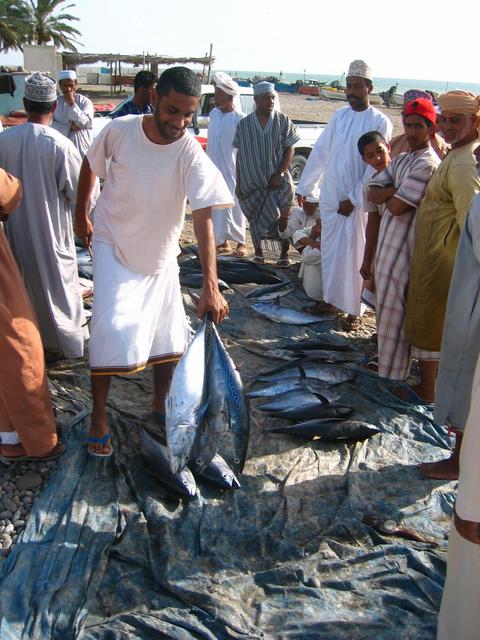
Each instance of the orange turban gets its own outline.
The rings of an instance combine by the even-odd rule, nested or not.
[[[437,100],[440,107],[441,111],[447,111],[463,115],[470,115],[468,114],[480,115],[480,96],[476,96],[470,92],[459,90],[451,91],[439,96]]]

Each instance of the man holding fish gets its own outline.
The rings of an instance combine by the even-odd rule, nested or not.
[[[111,375],[137,372],[149,364],[153,365],[154,393],[153,410],[162,419],[164,412],[164,403],[175,363],[183,352],[190,333],[181,298],[177,264],[178,242],[184,219],[185,202],[188,197],[193,213],[193,220],[204,278],[202,291],[197,310],[200,318],[210,311],[214,322],[221,322],[228,313],[228,306],[217,286],[216,256],[211,213],[213,208],[233,207],[233,198],[220,173],[186,129],[190,123],[201,95],[201,85],[196,75],[184,66],[165,70],[157,83],[153,115],[129,116],[112,121],[96,139],[85,157],[80,175],[76,214],[76,233],[88,246],[93,245],[95,299],[91,325],[90,358],[93,404],[88,450],[90,454],[104,458],[112,453],[106,413],[106,405]],[[88,217],[88,198],[97,176],[106,180],[97,205],[93,229]]]

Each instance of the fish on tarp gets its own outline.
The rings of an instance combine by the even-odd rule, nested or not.
[[[248,400],[245,394],[240,376],[234,364],[223,345],[216,328],[213,324],[212,331],[211,351],[208,372],[208,408],[206,417],[217,437],[218,445],[218,451],[235,473],[241,473],[244,467],[248,447],[250,427],[250,413]]]
[[[255,298],[264,297],[270,294],[276,294],[275,298],[280,295],[285,295],[291,291],[295,287],[294,283],[290,282],[283,282],[268,286],[258,287],[247,293],[244,297],[247,298]]]
[[[227,261],[217,260],[217,274],[219,278],[230,284],[243,284],[254,283],[268,285],[281,283],[285,282],[282,276],[279,276],[275,271],[262,268],[258,265],[250,261]],[[201,264],[199,260],[195,259],[191,259],[180,262],[180,273],[201,273]]]
[[[211,322],[205,317],[187,347],[175,368],[165,403],[165,411],[166,437],[171,471],[176,474],[183,470],[189,461],[195,441],[199,434],[207,409],[207,365],[211,343]]]
[[[223,489],[233,489],[240,488],[241,485],[234,472],[230,468],[224,459],[218,454],[216,454],[207,466],[200,472],[196,471],[195,467],[190,462],[190,467],[194,474],[198,475],[200,478],[208,480],[213,484]]]
[[[363,361],[364,356],[361,352],[355,351],[349,351],[343,350],[339,351],[335,350],[306,350],[304,351],[294,351],[295,355],[302,357],[303,361],[316,361],[332,363],[343,362],[358,362]]]
[[[92,259],[90,254],[87,250],[83,250],[81,251],[77,251],[76,258],[77,262],[77,266],[92,265]]]
[[[313,324],[332,320],[332,317],[327,315],[322,316],[314,315],[288,307],[282,306],[278,304],[265,302],[253,303],[251,308],[261,315],[272,321],[279,323],[298,325]]]
[[[316,363],[307,362],[303,364],[288,368],[277,373],[268,375],[262,375],[256,378],[257,381],[264,382],[272,382],[280,380],[284,380],[290,378],[316,378],[326,383],[333,384],[339,384],[345,382],[349,382],[355,379],[356,375],[354,371],[345,368],[339,365]]]
[[[258,389],[250,390],[246,395],[251,398],[260,398],[276,396],[295,390],[306,390],[312,393],[316,393],[320,394],[324,397],[331,403],[337,402],[341,396],[333,390],[329,384],[321,381],[316,378],[306,378],[298,377],[296,378],[289,378],[276,381],[269,384]]]
[[[83,264],[82,265],[78,265],[78,273],[81,277],[86,278],[92,280],[93,278],[93,265]]]
[[[182,286],[188,287],[196,289],[202,288],[203,284],[203,274],[194,273],[190,273],[184,274],[180,273],[179,279]],[[217,282],[220,291],[224,291],[230,289],[229,285],[219,278]]]
[[[298,407],[305,404],[306,405],[318,403],[320,405],[329,404],[328,400],[320,394],[315,394],[304,389],[297,389],[275,396],[257,407],[262,411],[282,411],[294,407]]]
[[[283,349],[293,351],[320,350],[350,351],[354,350],[351,345],[346,342],[340,341],[336,336],[334,337],[326,334],[319,338],[311,338],[288,343],[282,346]]]
[[[167,447],[156,440],[142,427],[140,437],[140,442],[142,458],[151,474],[160,481],[178,494],[188,497],[195,497],[197,489],[195,480],[191,471],[187,468],[176,474],[171,472]]]
[[[269,430],[269,432],[290,435],[310,440],[315,439],[321,439],[325,441],[332,442],[343,440],[357,441],[364,440],[380,432],[380,429],[374,425],[362,421],[346,420],[331,420],[314,419],[303,422],[287,426],[277,426]]]
[[[323,404],[317,402],[300,406],[293,407],[280,411],[270,411],[269,414],[275,417],[291,420],[302,420],[302,421],[325,418],[338,418],[343,419],[347,418],[353,414],[354,409],[345,405],[335,404]]]

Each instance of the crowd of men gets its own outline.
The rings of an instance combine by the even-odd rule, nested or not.
[[[480,620],[473,600],[480,586],[480,500],[477,493],[478,477],[480,390],[480,198],[479,157],[480,97],[460,90],[439,95],[437,105],[428,92],[407,91],[402,112],[404,133],[391,141],[393,123],[369,102],[374,77],[365,61],[352,61],[346,79],[347,106],[337,110],[316,142],[296,190],[289,170],[299,133],[290,119],[275,108],[276,95],[273,84],[263,81],[254,86],[255,109],[246,116],[239,107],[237,82],[222,72],[215,75],[215,107],[210,114],[207,154],[187,131],[198,105],[202,89],[198,77],[186,67],[173,67],[157,78],[145,70],[136,75],[134,96],[116,112],[114,120],[93,140],[93,104],[78,92],[75,72],[66,69],[59,76],[60,97],[54,79],[37,72],[26,78],[24,103],[28,122],[0,134],[0,215],[5,227],[0,233],[0,323],[5,337],[0,347],[4,363],[0,386],[0,454],[7,461],[51,459],[62,455],[46,381],[45,362],[59,358],[81,358],[88,335],[76,264],[75,234],[93,253],[95,293],[89,346],[93,406],[87,452],[102,459],[113,455],[106,410],[111,377],[152,366],[154,386],[153,413],[163,422],[164,402],[174,367],[191,334],[182,303],[176,260],[187,198],[190,204],[204,278],[197,311],[200,318],[209,311],[215,322],[222,322],[229,309],[217,286],[216,255],[247,256],[246,227],[248,221],[256,262],[265,263],[262,244],[266,237],[280,242],[279,267],[288,266],[291,243],[301,255],[301,276],[306,293],[314,302],[309,313],[342,314],[345,331],[358,330],[367,304],[376,311],[378,355],[365,366],[392,382],[391,392],[406,402],[435,405],[435,422],[448,425],[456,439],[450,459],[422,464],[420,470],[430,478],[460,479],[449,553],[450,559],[438,633],[441,640],[474,639]],[[413,360],[418,363],[419,383],[413,387],[407,384]]]

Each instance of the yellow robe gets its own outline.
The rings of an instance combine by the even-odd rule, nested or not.
[[[473,152],[479,144],[478,140],[449,152],[430,179],[424,198],[416,212],[416,237],[411,268],[407,304],[405,329],[407,341],[417,348],[429,351],[440,351],[448,293],[459,239],[469,208],[471,200],[480,189],[480,179],[477,173],[476,162]]]

